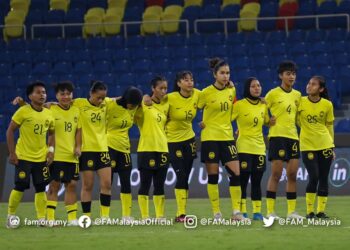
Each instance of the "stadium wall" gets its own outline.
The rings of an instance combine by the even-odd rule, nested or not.
[[[336,134],[336,159],[332,165],[329,177],[329,195],[350,195],[350,134]],[[0,144],[0,201],[7,202],[10,192],[13,187],[14,175],[14,167],[8,163],[6,143]],[[190,198],[207,198],[206,183],[207,181],[205,168],[198,157],[195,161],[193,169],[190,176]],[[304,196],[308,178],[307,171],[300,160],[300,164],[297,176],[298,185],[297,191],[299,196]],[[175,174],[172,168],[169,168],[165,187],[166,197],[170,198],[174,198]],[[131,177],[132,183],[132,190],[134,199],[136,200],[139,183],[139,175],[136,166],[136,153],[131,155],[134,166]],[[228,185],[225,170],[221,167],[219,180],[220,182],[220,197],[229,197]],[[113,182],[112,199],[119,199],[120,184],[118,178]],[[263,194],[265,194],[266,185],[270,172],[270,163],[267,161],[267,168],[262,181]],[[278,193],[279,196],[285,195],[285,188],[286,176],[284,171],[281,178],[281,183]],[[33,201],[34,193],[33,187],[24,194],[23,201]],[[99,199],[98,185],[95,185],[93,199]],[[137,140],[132,140],[132,152],[136,152]],[[65,188],[61,188],[59,196],[62,201]],[[248,187],[248,198],[251,190]],[[98,184],[97,177],[94,183]],[[80,190],[80,184],[77,189]]]

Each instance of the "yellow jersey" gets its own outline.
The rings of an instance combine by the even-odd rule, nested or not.
[[[298,107],[300,102],[301,94],[299,91],[292,89],[289,93],[280,87],[276,87],[268,92],[265,98],[267,104],[272,116],[276,116],[276,124],[270,127],[269,132],[269,137],[284,137],[292,139],[298,140],[298,135],[296,125],[296,116]]]
[[[78,163],[78,159],[74,156],[74,151],[76,143],[76,131],[81,128],[80,117],[80,112],[78,108],[73,106],[66,110],[58,105],[51,105],[50,109],[52,112],[55,119],[55,146],[54,161],[60,161],[65,162]]]
[[[132,110],[127,109],[119,105],[115,101],[107,103],[107,139],[108,147],[112,148],[117,151],[125,153],[130,153],[130,142],[128,133],[133,124],[134,116],[136,109]]]
[[[74,99],[73,106],[77,107],[80,111],[80,115],[82,130],[82,152],[107,152],[108,150],[107,144],[106,127],[106,100],[98,107],[91,104],[87,98],[78,98]]]
[[[19,137],[16,146],[16,154],[18,159],[33,162],[45,162],[47,153],[48,152],[47,141],[46,139],[48,130],[54,130],[55,126],[55,121],[52,113],[49,109],[43,108],[40,112],[33,109],[31,105],[26,105],[19,108],[12,117],[12,121],[14,121],[19,127]]]
[[[201,132],[201,141],[225,141],[234,140],[231,119],[233,103],[236,95],[236,91],[234,87],[232,88],[217,89],[214,85],[211,85],[203,89],[199,99],[198,108],[203,109],[203,120],[205,127]]]
[[[269,117],[267,107],[268,106],[260,101],[254,103],[246,98],[237,102],[233,105],[232,120],[236,120],[238,128],[238,136],[236,145],[239,153],[244,153],[260,155],[264,155],[266,151],[266,148],[263,136],[262,127],[269,122]]]
[[[197,89],[193,89],[192,95],[188,97],[183,97],[178,91],[171,93],[167,95],[169,104],[169,108],[168,119],[166,125],[166,134],[169,142],[178,142],[185,141],[194,137],[195,134],[192,128],[192,122],[196,115],[197,111],[197,107],[201,91]]]
[[[298,117],[301,129],[300,136],[300,151],[314,151],[326,149],[334,147],[334,143],[331,134],[330,134],[326,125],[328,123],[333,123],[334,120],[333,107],[332,103],[329,100],[322,98],[317,102],[313,102],[306,96],[301,98],[301,101],[298,110]]]
[[[137,111],[135,115],[135,119],[136,123],[139,128],[140,132],[140,137],[137,152],[168,152],[168,148],[167,139],[165,131],[165,125],[167,120],[169,104],[166,96],[160,103],[153,102],[152,106],[147,106],[143,104]]]

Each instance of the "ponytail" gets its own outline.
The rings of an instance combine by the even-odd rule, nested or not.
[[[320,87],[321,88],[323,88],[323,90],[324,91],[320,92],[320,97],[324,98],[325,99],[330,100],[330,96],[329,96],[327,87],[326,86],[326,81],[324,77],[322,76],[321,76],[315,75],[317,76],[313,76],[312,78],[318,80]]]

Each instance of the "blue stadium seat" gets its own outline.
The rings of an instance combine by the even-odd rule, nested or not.
[[[65,40],[63,39],[59,39],[60,38],[56,39],[48,39],[46,43],[46,49],[51,50],[64,50],[65,48]],[[60,53],[62,52],[57,52]]]
[[[225,37],[223,33],[216,33],[214,34],[209,34],[205,36],[204,40],[204,44],[208,46],[212,46],[221,45],[225,42]]]
[[[346,64],[350,63],[349,57],[349,53],[345,52],[337,52],[339,53],[334,53],[333,56],[333,62],[334,66],[340,67],[338,66],[348,65]]]
[[[131,36],[126,39],[125,40],[125,46],[129,48],[138,48],[143,47],[143,37],[139,35],[135,36]]]
[[[106,42],[105,40],[105,47],[108,49],[121,49],[124,45],[124,39],[122,37],[118,36],[112,36],[114,37],[109,37],[105,38]]]
[[[253,44],[249,46],[250,48],[250,55],[253,57],[257,56],[261,56],[266,55],[267,50],[267,46],[263,43],[255,43],[257,44]]]
[[[186,58],[191,56],[191,51],[188,46],[187,48],[185,45],[185,47],[181,47],[172,49],[171,51],[172,53],[171,52],[171,56],[173,59],[180,58]]]
[[[114,55],[114,59],[115,61],[124,60],[129,60],[130,58],[130,52],[128,48],[123,48],[125,49],[121,49],[117,50],[115,54]]]
[[[295,61],[299,68],[306,67],[310,65],[310,56],[309,58],[308,54],[299,54],[294,57],[294,61]]]
[[[319,75],[323,76],[327,79],[325,80],[332,79],[335,77],[335,71],[334,71],[332,66],[331,66],[323,65],[325,66],[320,66],[316,67],[316,71],[317,71]]]
[[[163,73],[169,70],[170,67],[169,60],[166,58],[162,59],[160,59],[155,61],[153,66],[153,70],[154,72]]]
[[[313,61],[315,66],[327,66],[329,65],[331,61],[331,57],[330,55],[326,53],[324,53],[320,54],[314,55],[314,59]]]
[[[310,53],[312,55],[317,55],[322,53],[326,53],[327,51],[327,46],[326,42],[322,41],[318,42],[314,42],[307,44],[308,48],[309,48],[308,53]]]
[[[49,9],[49,1],[35,0],[31,0],[30,3],[30,9],[29,13],[33,11],[33,10],[46,11]]]
[[[52,10],[48,12],[47,13],[45,17],[44,15],[44,22],[47,24],[59,24],[64,23],[65,12],[62,10]],[[48,27],[50,28],[45,28],[45,37],[61,37],[62,35],[62,28],[60,27]]]
[[[108,5],[107,7],[107,1],[102,1],[90,0],[86,0],[87,4],[87,7],[88,9],[96,7],[100,7],[106,9],[107,9]]]
[[[21,76],[28,75],[31,70],[31,64],[27,63],[18,63],[20,64],[15,64],[12,69],[12,73],[11,71],[12,76]]]
[[[187,58],[180,58],[173,60],[173,64],[171,66],[172,71],[177,72],[184,70],[189,70],[187,69],[191,68],[191,61]]]
[[[94,73],[97,74],[107,74],[111,72],[111,66],[109,62],[107,61],[97,61],[96,63],[95,61],[94,68]]]
[[[287,40],[288,42],[294,44],[292,43],[297,43],[305,41],[306,33],[305,31],[301,30],[291,30],[293,31],[289,31],[287,38]]]
[[[73,62],[78,62],[85,61],[90,62],[91,60],[90,51],[88,50],[80,50],[75,52],[75,57],[73,58]]]
[[[100,49],[100,50],[105,48],[105,39],[101,37],[92,37],[86,40],[86,48],[90,50],[96,50]]]
[[[301,16],[309,15],[313,15],[315,14],[314,5],[313,1],[301,1],[299,2],[299,6],[298,15]],[[306,29],[311,29],[315,28],[315,19],[309,18],[311,19],[296,19],[295,22],[295,28],[299,29],[303,29],[308,30]]]
[[[90,74],[92,72],[92,68],[93,68],[90,62],[84,61],[80,61],[82,62],[77,62],[74,67],[73,72],[75,74]]]
[[[68,6],[72,9],[80,9],[85,11],[87,8],[87,1],[85,0],[73,0],[75,1],[70,1],[70,6]]]
[[[278,3],[274,2],[267,2],[263,1],[261,4],[260,16],[263,17],[274,17],[278,16]],[[276,29],[276,20],[259,20],[258,23],[258,30],[265,31],[271,31]]]
[[[100,50],[91,50],[90,53],[91,57],[93,61],[112,61],[113,59],[113,52],[111,50],[107,49],[104,49]]]
[[[155,51],[154,51],[153,55],[153,59],[158,60],[156,59],[160,59],[169,58],[170,54],[170,50],[166,47],[160,47],[160,48]]]
[[[232,45],[231,49],[230,56],[235,57],[239,57],[247,55],[247,51],[248,51],[246,44],[234,44],[236,45]]]
[[[112,67],[112,72],[119,73],[117,74],[126,73],[130,71],[130,70],[129,66],[130,68],[129,61],[127,60],[122,60],[115,62],[113,66]]]
[[[221,12],[221,18],[239,18],[240,5],[228,5],[224,7]],[[230,32],[237,32],[237,21],[228,21],[227,24],[227,31]]]
[[[220,8],[220,6],[215,4],[211,4],[209,5],[203,6],[200,17],[202,19],[214,19],[219,18],[221,13]],[[224,28],[223,22],[209,22],[207,23],[198,23],[197,27],[199,32],[210,33],[218,32],[223,32]]]
[[[163,42],[163,36],[155,35],[149,35],[144,38],[144,46],[150,48],[154,48],[152,47],[158,48],[163,46],[164,45]]]
[[[207,54],[208,47],[206,46],[198,46],[200,47],[195,46],[197,47],[192,47],[191,51],[192,53],[192,59],[202,58],[206,57],[208,53]]]
[[[140,60],[134,63],[133,67],[134,71],[138,72],[140,73],[149,71],[151,68],[152,63],[151,62],[150,60],[144,59],[145,60]]]
[[[59,62],[55,64],[52,71],[52,75],[57,76],[67,75],[71,73],[72,65],[70,62]]]
[[[348,118],[344,119],[343,119],[338,122],[335,127],[335,132],[338,133],[350,133],[350,119]]]
[[[139,82],[136,82],[136,80],[134,76],[134,74],[128,73],[124,74],[122,74],[119,79],[118,84],[121,86],[129,86]]]
[[[63,50],[65,51],[61,51],[61,52],[56,54],[55,57],[55,62],[73,62],[76,54],[74,51],[68,50]]]
[[[346,42],[343,40],[337,40],[339,41],[335,41],[331,44],[332,45],[328,47],[328,52],[333,53],[344,53],[345,50],[346,52]]]
[[[239,70],[241,69],[244,70],[251,68],[250,66],[250,62],[249,57],[245,56],[246,57],[236,58],[237,59],[233,58],[233,59],[235,59],[229,62],[233,64],[234,69]]]
[[[30,74],[36,78],[48,75],[51,71],[51,64],[45,62],[41,62],[41,63],[36,64],[33,68]]]
[[[10,51],[4,50],[2,51],[0,51],[0,64],[8,64],[12,62],[12,53],[8,52]]]
[[[208,60],[207,60],[203,58],[201,59],[199,59],[192,62],[192,65],[193,71],[207,71],[209,67],[208,64]]]
[[[327,41],[336,41],[347,40],[349,36],[348,37],[348,32],[344,29],[338,28],[336,29],[330,29],[328,32],[327,37]]]
[[[73,10],[71,5],[70,8],[66,14],[65,17],[64,22],[68,24],[77,23],[84,23],[84,19],[85,9],[81,8],[74,8]],[[82,35],[82,27],[80,26],[69,26],[65,27],[65,33],[66,37],[81,37]],[[70,6],[71,4],[76,1],[73,1],[70,4]]]
[[[331,14],[336,13],[336,11],[337,3],[334,1],[325,1],[320,4],[320,5],[316,10],[316,14],[320,15],[323,14]],[[324,18],[320,18],[319,21],[319,27],[322,28],[335,28],[336,23],[334,17],[328,17]]]
[[[304,41],[309,42],[317,42],[325,40],[326,36],[326,31],[324,30],[310,30],[306,35],[306,40]]]
[[[74,51],[81,50],[85,49],[85,43],[84,39],[80,38],[71,38],[66,40],[66,49]]]
[[[350,1],[346,0],[342,0],[336,8],[335,12],[341,14],[339,13],[344,14],[342,13],[350,14]],[[344,15],[344,17],[337,17],[336,20],[336,27],[346,28],[347,23],[347,19]]]
[[[279,43],[284,40],[286,39],[286,33],[283,31],[272,31],[268,33],[265,36],[265,42],[272,43]]]
[[[238,45],[243,43],[244,37],[243,32],[239,32],[241,33],[231,33],[227,36],[226,40],[226,44],[229,45]]]
[[[144,48],[140,47],[139,48],[135,48],[130,51],[131,58],[135,61],[146,59],[149,59],[150,57],[150,52],[148,48]]]
[[[165,36],[165,46],[170,47],[180,47],[185,45],[186,41],[186,39],[184,35],[180,34],[175,34],[173,35],[169,35]]]
[[[11,68],[10,64],[6,63],[0,63],[0,76],[5,76],[9,75],[10,71],[11,73]]]
[[[28,40],[26,44],[26,49],[30,51],[40,51],[44,48],[46,47],[46,40],[44,39],[31,39],[33,40]]]
[[[289,54],[295,56],[293,55],[298,55],[302,54],[303,55],[307,50],[308,52],[308,48],[307,45],[303,42],[299,43],[291,44],[289,48]]]
[[[26,41],[22,39],[11,39],[7,45],[7,50],[12,51],[18,51],[25,50],[26,46]]]
[[[209,57],[216,57],[223,58],[228,57],[228,53],[226,52],[230,51],[230,48],[228,46],[224,45],[215,45],[217,46],[211,45],[213,46],[209,46],[207,52]]]
[[[254,44],[259,43],[265,40],[264,35],[266,33],[260,32],[245,32],[244,35],[244,40],[247,44],[251,45]]]
[[[255,69],[257,70],[266,68],[266,66],[270,64],[269,59],[269,58],[270,57],[261,55],[259,56],[254,56],[254,59],[252,59],[252,63]]]
[[[273,43],[268,47],[268,51],[269,55],[275,56],[276,55],[282,55],[287,54],[287,49],[285,48],[287,48],[286,44],[282,42],[281,44],[281,42],[278,44],[273,44]]]
[[[187,6],[189,7],[185,8],[182,14],[181,19],[185,19],[189,20],[189,25],[190,31],[192,34],[193,30],[193,23],[195,19],[199,19],[201,14],[201,7],[197,6]],[[180,32],[184,32],[185,30],[185,25],[182,23],[180,23]]]
[[[44,62],[52,63],[54,61],[55,57],[54,58],[55,53],[53,53],[48,50],[43,50],[43,51],[35,53],[33,56],[33,58],[32,62],[35,64],[39,63]]]

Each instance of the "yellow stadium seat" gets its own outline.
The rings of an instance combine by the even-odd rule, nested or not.
[[[69,5],[69,0],[50,0],[50,10],[62,10],[66,12],[67,12]]]
[[[113,8],[118,7],[116,8],[121,8],[125,9],[127,2],[127,0],[108,0],[108,8]]]
[[[155,34],[160,32],[160,15],[149,13],[144,13],[143,16],[143,22],[141,26],[141,33],[142,35],[151,34]],[[159,22],[151,23],[147,23],[147,21],[157,21]]]
[[[179,21],[178,21],[180,18],[183,10],[182,6],[176,5],[171,5],[167,7],[166,7],[161,17],[162,21],[168,21],[177,20],[177,22],[167,22],[161,23],[161,29],[162,33],[174,33],[178,31],[179,27]]]
[[[121,24],[124,13],[124,10],[120,8],[109,8],[103,18],[103,30],[105,35],[116,35],[120,33],[121,28]],[[116,23],[114,24],[107,24],[109,23]]]
[[[299,1],[297,0],[279,0],[279,6],[281,6],[286,3],[297,2]],[[322,0],[324,1],[326,0]]]
[[[146,8],[144,12],[144,14],[154,14],[160,16],[161,16],[162,12],[163,12],[163,8],[160,6],[158,6],[154,5],[156,6],[151,6]]]
[[[203,2],[203,0],[184,0],[184,6],[185,8],[189,6],[202,6]]]
[[[259,3],[251,2],[253,3],[249,3],[245,4],[241,10],[241,11],[244,10],[251,11],[256,13],[256,16],[258,16],[260,12],[260,10],[261,8]]]
[[[30,4],[30,0],[11,0],[10,4],[11,10],[20,10],[24,11],[25,15],[26,16],[28,12]]]
[[[221,6],[222,9],[229,5],[233,5],[237,4],[235,5],[240,5],[241,0],[223,0],[223,2]]]
[[[258,3],[246,3],[240,11],[240,18],[253,18],[258,17],[258,16],[260,12],[260,4]],[[240,20],[237,25],[238,25],[238,31],[253,31],[257,29],[257,20]]]
[[[103,34],[103,26],[102,21],[103,23],[103,17],[106,11],[102,8],[95,7],[97,8],[92,8],[88,10],[84,17],[83,36],[85,37],[90,36],[94,36]]]
[[[23,36],[23,31],[24,15],[24,11],[22,10],[18,11],[10,11],[6,17],[5,18],[5,26],[3,30],[3,36],[5,41],[8,41],[9,38],[15,38]],[[15,27],[12,26],[16,25],[15,26]]]
[[[183,7],[178,5],[169,5],[171,6],[167,6],[164,10],[163,14],[167,14],[165,15],[172,14],[180,17],[183,11]]]
[[[327,0],[317,0],[317,5],[319,6],[324,2]]]

